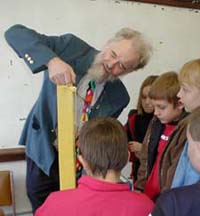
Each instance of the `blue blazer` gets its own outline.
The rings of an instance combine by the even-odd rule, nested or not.
[[[55,141],[56,137],[55,131],[57,127],[57,110],[56,87],[49,79],[48,73],[46,65],[50,59],[57,56],[67,63],[71,65],[76,75],[76,83],[78,84],[81,79],[86,73],[88,69],[91,65],[95,57],[99,51],[98,51],[79,38],[72,34],[65,34],[61,36],[47,36],[39,33],[22,25],[15,25],[5,32],[5,37],[10,46],[13,48],[20,58],[23,58],[26,63],[33,73],[37,73],[44,70],[44,77],[42,87],[39,96],[27,118],[19,143],[21,145],[26,145],[26,155],[32,159],[37,165],[41,169],[48,175],[56,155],[55,150],[52,144]],[[90,116],[90,118],[101,116],[105,116],[118,117],[119,115],[129,102],[129,96],[125,87],[121,81],[118,79],[113,82],[107,82],[99,98],[92,109]]]

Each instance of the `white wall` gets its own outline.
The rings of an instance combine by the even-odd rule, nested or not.
[[[171,70],[179,70],[182,64],[189,60],[200,56],[200,45],[199,41],[200,35],[200,13],[196,10],[177,8],[123,1],[109,0],[62,0],[58,1],[40,0],[0,0],[1,5],[0,10],[1,19],[0,26],[0,69],[1,73],[0,86],[0,131],[0,147],[16,146],[25,119],[38,93],[41,82],[41,75],[32,75],[29,70],[7,45],[3,36],[4,32],[9,26],[19,23],[24,24],[46,34],[62,34],[68,32],[73,32],[98,48],[101,48],[108,38],[120,28],[126,26],[132,27],[147,35],[154,47],[154,54],[151,61],[145,69],[127,76],[123,78],[131,97],[131,102],[119,118],[124,123],[129,109],[135,106],[137,100],[138,90],[143,79],[149,74],[159,74]],[[19,211],[23,210],[22,205],[25,201],[20,196],[20,185],[17,189],[17,203]],[[11,165],[10,168],[15,170],[16,176],[19,169],[22,176],[21,170],[25,170],[25,165],[17,162],[15,166]],[[22,180],[16,179],[19,185],[24,184]],[[4,168],[0,163],[0,169]]]
[[[18,138],[25,119],[38,93],[40,87],[41,75],[35,75],[33,76],[21,59],[19,59],[7,45],[3,37],[4,31],[10,26],[17,23],[21,23],[36,29],[41,32],[48,34],[61,34],[67,32],[73,32],[95,46],[101,48],[108,38],[120,28],[124,26],[130,26],[146,34],[154,47],[154,54],[149,64],[145,69],[122,78],[127,87],[131,97],[131,102],[120,118],[124,122],[128,110],[136,105],[138,90],[141,82],[147,75],[152,73],[157,74],[170,70],[178,70],[181,65],[190,59],[200,57],[200,46],[199,42],[200,34],[200,13],[195,10],[179,8],[165,7],[124,1],[102,0],[90,1],[92,0],[66,0],[60,1],[60,4],[46,0],[40,1],[20,0],[16,1],[10,0],[5,1],[0,0],[1,4],[0,10],[1,14],[0,42],[1,52],[1,63],[0,67],[1,71],[0,90],[1,103],[0,110],[0,126],[1,132],[0,141],[0,145],[9,146],[13,146],[17,145]],[[12,130],[12,136],[9,135]]]

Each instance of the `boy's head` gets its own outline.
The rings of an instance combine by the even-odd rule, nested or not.
[[[105,178],[108,171],[113,171],[119,173],[126,164],[128,160],[128,145],[127,136],[125,132],[123,127],[119,121],[113,118],[107,118],[96,118],[92,119],[85,123],[80,132],[80,150],[81,154],[79,158],[87,172],[96,177],[101,177]]]
[[[179,103],[178,99],[177,94],[180,88],[179,82],[178,79],[178,75],[174,72],[166,72],[158,77],[152,85],[149,94],[149,96],[152,100],[152,102],[154,106],[154,113],[160,121],[164,124],[172,122],[178,120],[182,112],[183,107],[184,106]]]
[[[188,150],[188,155],[191,162],[194,168],[199,172],[200,172],[200,107],[199,107],[192,112],[189,117],[189,120],[187,128],[187,138],[189,143]]]
[[[195,59],[197,60],[193,60],[187,63],[182,67],[180,72],[179,75],[179,79],[181,86],[177,96],[181,99],[180,100],[184,105],[186,109],[187,110],[191,112],[193,110],[197,107],[200,106],[200,59]]]

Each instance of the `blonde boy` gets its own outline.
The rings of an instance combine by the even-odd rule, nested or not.
[[[180,102],[182,102],[187,110],[191,112],[198,107],[200,107],[200,59],[196,59],[189,62],[184,65],[181,70],[179,75],[179,79],[181,84],[180,92],[179,90],[178,97],[180,98]],[[188,185],[192,184],[199,180],[200,180],[200,173],[195,170],[192,165],[188,157],[188,143],[186,142],[185,144],[179,160],[178,163],[171,187],[172,188]]]
[[[168,192],[162,194],[157,201],[154,211],[148,216],[169,216],[167,215],[174,216],[186,215],[193,216],[199,216],[200,208],[200,203],[199,199],[200,195],[200,181],[192,185],[173,189]],[[200,174],[200,108],[195,109],[189,117],[189,123],[187,127],[187,137],[189,145],[188,146],[188,156],[191,163],[194,169]]]
[[[141,160],[141,164],[138,175],[138,180],[135,185],[137,189],[144,191],[151,199],[155,199],[159,195],[162,188],[161,181],[164,173],[167,171],[165,167],[161,167],[161,163],[165,155],[165,150],[170,142],[178,142],[176,139],[172,141],[170,138],[172,133],[173,135],[177,135],[173,133],[178,122],[185,116],[183,110],[183,106],[178,100],[177,94],[180,88],[178,79],[178,75],[174,72],[168,72],[161,75],[153,84],[150,90],[149,95],[152,100],[154,107],[154,113],[155,117],[150,124],[150,126],[146,134],[140,160]],[[183,143],[182,139],[179,140],[182,144]],[[185,141],[185,136],[183,138]]]
[[[186,109],[190,112],[191,112],[195,109],[200,106],[200,59],[195,59],[197,60],[193,60],[185,64],[182,68],[179,75],[179,80],[181,84],[181,86],[180,91],[179,91],[177,96],[181,99],[180,100],[184,105]]]

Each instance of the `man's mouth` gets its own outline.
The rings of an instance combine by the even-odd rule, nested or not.
[[[112,72],[110,68],[109,68],[107,64],[104,63],[103,66],[105,72],[105,76],[106,74],[107,76],[111,74]]]

